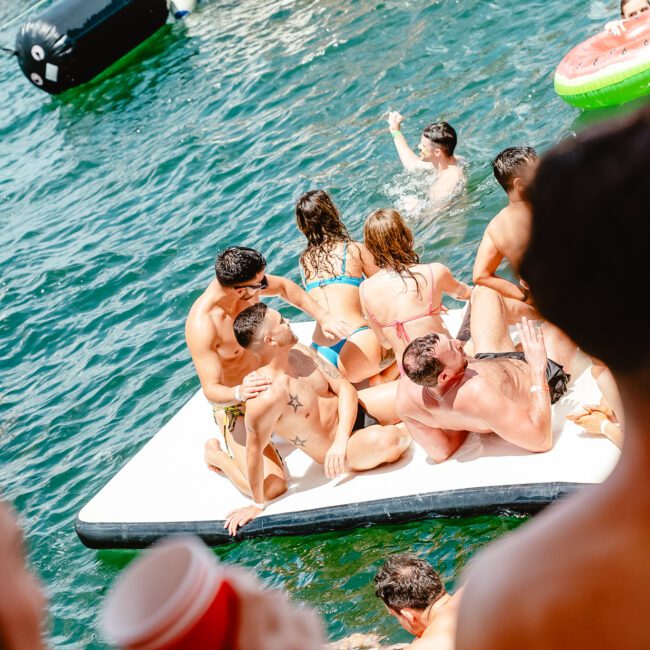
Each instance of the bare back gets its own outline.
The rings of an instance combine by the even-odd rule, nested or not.
[[[332,268],[312,268],[307,262],[303,270],[309,295],[322,307],[334,316],[344,319],[355,329],[366,324],[365,318],[362,311],[358,286],[344,282],[332,282],[332,270],[337,277],[363,278],[374,274],[377,270],[372,257],[363,244],[351,241],[346,245],[342,242],[336,246],[329,258]],[[320,345],[332,344],[323,335],[318,325],[314,334],[314,341]],[[313,287],[312,283],[320,283]]]
[[[498,213],[488,226],[487,231],[495,246],[504,258],[512,263],[516,263],[521,259],[529,238],[531,213],[524,203],[512,203]]]
[[[410,268],[416,280],[407,275],[399,275],[391,271],[383,270],[364,282],[362,289],[362,299],[369,323],[379,338],[384,341],[387,347],[393,347],[396,357],[399,361],[409,341],[432,332],[448,332],[440,316],[440,311],[443,292],[455,289],[458,284],[445,265],[434,263],[429,265],[418,264]]]

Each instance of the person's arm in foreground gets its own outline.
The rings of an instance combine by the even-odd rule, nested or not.
[[[310,354],[319,368],[323,373],[327,380],[331,390],[338,396],[338,422],[336,432],[332,443],[325,456],[324,468],[327,479],[334,478],[345,471],[345,461],[348,441],[352,431],[358,407],[358,395],[356,390],[348,380],[344,378],[334,366],[325,362],[312,350],[304,348],[305,352]]]
[[[407,142],[405,137],[401,131],[401,125],[404,118],[398,111],[390,111],[388,119],[389,129],[394,141],[395,146],[400,159],[404,167],[407,171],[426,170],[434,169],[432,163],[421,160],[419,156],[411,149]]]
[[[351,334],[352,328],[345,320],[332,316],[295,283],[288,279],[272,275],[267,275],[269,286],[260,293],[265,296],[277,296],[311,316],[319,324],[324,335],[328,338],[334,340],[346,338]]]
[[[546,378],[547,357],[542,330],[536,328],[534,322],[524,318],[517,327],[530,372],[530,402],[527,410],[520,407],[487,381],[473,382],[472,394],[466,393],[465,398],[472,415],[483,420],[490,429],[502,438],[520,447],[532,452],[544,452],[551,449],[553,440],[551,424],[551,408],[550,395]]]
[[[247,406],[245,417],[246,437],[246,457],[247,473],[253,501],[252,505],[237,509],[229,513],[224,524],[230,535],[235,535],[237,529],[263,513],[265,501],[264,492],[264,450],[271,440],[273,430],[280,416],[284,400],[278,399],[276,394],[270,393],[267,399],[254,401]]]
[[[250,373],[244,377],[241,384],[236,386],[228,386],[223,384],[223,371],[220,357],[214,348],[214,328],[208,320],[199,323],[195,322],[186,326],[186,341],[193,361],[205,396],[215,406],[226,406],[252,399],[267,389],[269,382],[267,378],[255,372]]]
[[[473,270],[473,281],[475,285],[486,286],[496,291],[506,297],[518,300],[524,300],[525,296],[521,289],[511,282],[497,275],[496,272],[503,258],[503,256],[496,246],[490,234],[490,227],[488,226],[478,249]]]

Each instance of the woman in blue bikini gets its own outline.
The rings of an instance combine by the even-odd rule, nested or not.
[[[364,318],[360,304],[359,287],[364,278],[372,275],[379,270],[364,245],[351,239],[330,196],[323,190],[314,190],[301,195],[296,204],[296,218],[298,227],[307,239],[307,246],[300,256],[300,268],[305,288],[309,295],[331,314],[346,320],[354,329],[351,335],[333,345],[323,335],[318,325],[314,333],[312,347],[339,370],[350,382],[357,383],[370,378],[374,378],[388,368],[384,376],[373,379],[373,384],[396,377],[396,372],[390,367],[394,359],[392,352],[384,350]]]

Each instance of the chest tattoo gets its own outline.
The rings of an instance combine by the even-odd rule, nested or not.
[[[296,436],[295,438],[290,440],[294,445],[296,447],[300,447],[304,448],[306,445],[307,439],[302,439],[298,437],[300,436]]]
[[[297,393],[295,396],[289,393],[289,401],[286,403],[294,409],[294,413],[296,413],[299,407],[303,406],[304,405],[300,402]]]

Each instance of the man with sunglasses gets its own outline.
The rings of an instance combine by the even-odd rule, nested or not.
[[[278,296],[308,314],[318,322],[324,334],[333,340],[348,337],[352,328],[346,322],[331,316],[302,289],[292,281],[266,273],[266,260],[258,251],[245,247],[230,247],[219,253],[215,265],[216,277],[193,305],[186,322],[186,340],[205,395],[212,405],[215,421],[222,432],[226,448],[222,449],[218,441],[213,438],[206,443],[205,456],[208,467],[214,471],[222,472],[245,494],[250,495],[246,472],[245,430],[243,424],[246,401],[254,398],[267,389],[270,382],[268,378],[256,372],[259,362],[253,353],[240,347],[234,336],[233,323],[239,312],[260,301],[260,296]],[[282,461],[270,444],[264,451],[264,477],[265,499],[273,499],[286,491],[286,479]]]

